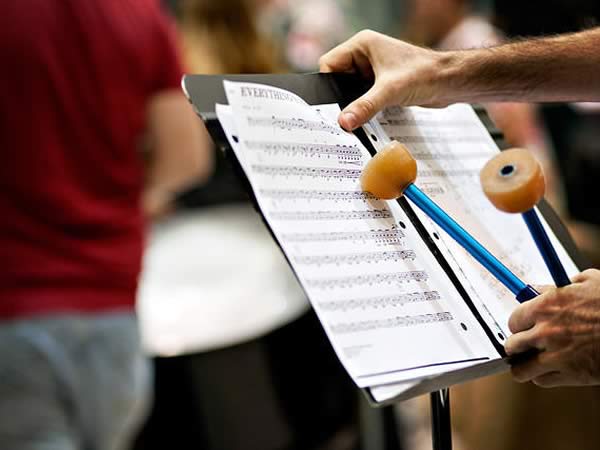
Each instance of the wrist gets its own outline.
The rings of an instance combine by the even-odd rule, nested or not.
[[[473,97],[473,94],[476,90],[477,86],[470,86],[472,79],[469,66],[473,60],[473,56],[470,51],[447,51],[447,52],[437,52],[437,63],[433,83],[438,86],[435,104],[449,104],[461,102],[468,102],[481,101]]]

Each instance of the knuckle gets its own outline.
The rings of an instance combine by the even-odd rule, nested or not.
[[[357,35],[357,37],[360,41],[365,43],[366,44],[370,44],[375,40],[376,40],[379,35],[379,33],[370,29],[365,29],[360,31]]]
[[[369,117],[373,115],[375,111],[375,106],[372,100],[366,98],[357,104],[359,105],[357,105],[361,111],[365,116],[369,116]]]
[[[369,29],[362,29],[358,34],[358,36],[364,39],[367,38],[367,39],[371,37],[375,33],[373,30]]]
[[[523,383],[527,381],[528,381],[522,369],[518,366],[513,366],[511,369],[511,374],[514,380],[519,383]]]
[[[512,333],[516,333],[522,330],[520,330],[518,325],[519,325],[520,318],[519,309],[516,309],[510,317],[508,323],[509,329]]]

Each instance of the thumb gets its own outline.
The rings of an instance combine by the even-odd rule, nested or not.
[[[386,106],[386,97],[382,89],[376,84],[369,91],[346,107],[341,113],[338,120],[340,125],[346,130],[351,131],[361,126],[370,119],[378,112]]]

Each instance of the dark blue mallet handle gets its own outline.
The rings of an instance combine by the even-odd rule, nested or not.
[[[545,182],[542,169],[531,153],[526,150],[517,148],[504,151],[490,160],[481,171],[480,178],[484,192],[490,201],[500,210],[511,213],[521,213],[539,251],[557,287],[560,287],[571,283],[562,264],[544,228],[534,207],[543,197],[545,189]]]

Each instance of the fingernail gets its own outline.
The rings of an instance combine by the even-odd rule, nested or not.
[[[356,116],[353,112],[343,112],[341,118],[343,122],[342,126],[349,131],[350,131],[356,128],[358,122]]]

